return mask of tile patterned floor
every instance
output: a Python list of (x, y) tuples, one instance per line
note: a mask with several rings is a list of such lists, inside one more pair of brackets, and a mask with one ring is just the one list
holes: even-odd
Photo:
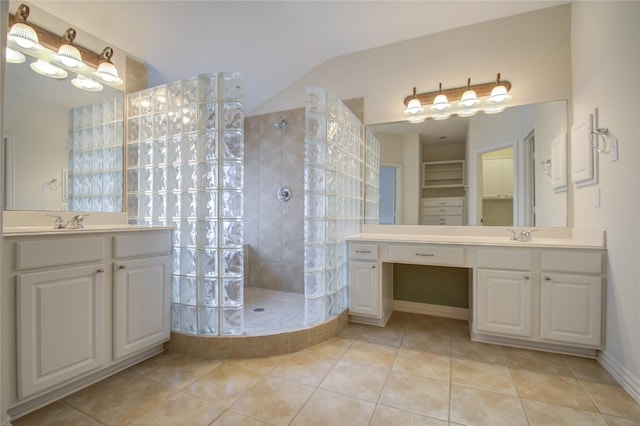
[(387, 328), (351, 324), (336, 337), (301, 352), (267, 358), (209, 361), (168, 353), (157, 356), (16, 421), (15, 425), (311, 425), (492, 425), (596, 425), (623, 426), (640, 425), (640, 407), (596, 361), (559, 355), (471, 342), (465, 322), (395, 312)]
[(252, 287), (246, 287), (244, 290), (244, 325), (245, 335), (253, 336), (269, 334), (276, 334), (305, 328), (304, 321), (304, 309), (305, 303), (303, 294), (271, 290)]

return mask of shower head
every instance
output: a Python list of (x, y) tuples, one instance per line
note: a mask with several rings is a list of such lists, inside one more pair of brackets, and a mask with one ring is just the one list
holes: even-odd
[(281, 130), (286, 128), (288, 124), (288, 123), (286, 119), (282, 119), (281, 121), (274, 124), (274, 127)]

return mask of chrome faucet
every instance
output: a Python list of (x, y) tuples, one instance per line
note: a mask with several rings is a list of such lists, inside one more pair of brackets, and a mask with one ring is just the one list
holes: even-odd
[(519, 240), (519, 236), (517, 232), (515, 230), (511, 229), (507, 229), (508, 232), (510, 232), (510, 240), (516, 241)]
[(520, 232), (519, 239), (524, 241), (528, 241), (532, 240), (532, 232), (537, 231), (534, 229), (532, 230), (524, 230)]
[(55, 217), (55, 221), (53, 227), (53, 229), (62, 229), (66, 228), (66, 225), (62, 217), (58, 215), (50, 215), (48, 216)]
[(81, 215), (76, 215), (70, 219), (66, 224), (64, 227), (68, 229), (80, 229), (84, 227), (83, 223), (84, 217)]

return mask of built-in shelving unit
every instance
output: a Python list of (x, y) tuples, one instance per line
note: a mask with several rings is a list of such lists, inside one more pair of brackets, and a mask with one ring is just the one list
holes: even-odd
[(460, 188), (464, 187), (465, 164), (465, 160), (452, 160), (448, 161), (424, 162), (423, 164), (422, 183), (422, 187), (425, 189), (442, 188)]

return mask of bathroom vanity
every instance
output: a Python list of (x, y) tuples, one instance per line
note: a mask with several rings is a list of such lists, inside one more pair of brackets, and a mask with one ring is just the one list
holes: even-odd
[(517, 240), (510, 239), (510, 233), (501, 228), (463, 227), (432, 227), (365, 225), (364, 233), (348, 238), (350, 291), (350, 313), (352, 321), (381, 326), (385, 325), (394, 309), (393, 292), (393, 265), (397, 263), (464, 268), (469, 271), (470, 291), (468, 317), (472, 340), (528, 347), (586, 356), (595, 356), (596, 351), (603, 348), (603, 321), (606, 250), (604, 244), (603, 232), (582, 232), (569, 228), (544, 228), (527, 235), (525, 228), (516, 230)]
[(9, 227), (4, 229), (2, 293), (2, 389), (4, 400), (10, 402), (8, 413), (14, 418), (162, 351), (162, 346), (170, 337), (171, 228), (117, 225), (89, 226), (82, 229), (55, 229), (38, 227)]

